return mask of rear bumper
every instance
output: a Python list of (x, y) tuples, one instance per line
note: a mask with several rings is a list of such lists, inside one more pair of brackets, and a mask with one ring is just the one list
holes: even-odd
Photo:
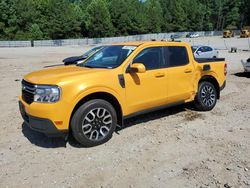
[(67, 135), (67, 131), (64, 131), (58, 130), (52, 121), (48, 119), (44, 118), (35, 117), (30, 115), (25, 112), (24, 106), (20, 100), (19, 102), (19, 109), (23, 119), (25, 122), (32, 130), (43, 133), (49, 137), (64, 137)]
[(225, 81), (220, 88), (220, 92), (221, 91), (226, 87), (226, 81)]

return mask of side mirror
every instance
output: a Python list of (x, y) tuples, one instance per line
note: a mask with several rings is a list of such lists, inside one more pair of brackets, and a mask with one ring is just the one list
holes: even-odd
[(144, 73), (146, 72), (146, 69), (144, 65), (140, 63), (135, 63), (130, 66), (130, 70), (131, 72)]

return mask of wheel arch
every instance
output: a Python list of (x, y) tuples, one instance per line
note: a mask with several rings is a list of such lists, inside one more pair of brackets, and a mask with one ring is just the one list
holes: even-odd
[(214, 85), (218, 95), (217, 98), (218, 99), (220, 99), (220, 87), (218, 82), (216, 78), (210, 75), (206, 75), (206, 76), (201, 77), (201, 79), (200, 79), (198, 84), (200, 84), (202, 82), (206, 81), (212, 83)]
[[(107, 92), (96, 92), (89, 94), (85, 96), (81, 99), (78, 102), (75, 106), (72, 112), (71, 111), (70, 122), (74, 114), (79, 107), (85, 103), (91, 100), (96, 99), (102, 99), (110, 103), (114, 108), (117, 114), (117, 124), (121, 126), (122, 126), (123, 122), (123, 113), (122, 108), (117, 98), (113, 95)], [(71, 127), (70, 125), (69, 127)]]

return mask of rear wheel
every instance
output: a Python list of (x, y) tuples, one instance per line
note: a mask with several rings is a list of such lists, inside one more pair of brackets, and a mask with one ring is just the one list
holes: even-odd
[(109, 140), (111, 138), (116, 126), (117, 122), (117, 117), (116, 112), (112, 105), (108, 102), (104, 100), (100, 99), (95, 99), (85, 103), (79, 107), (73, 116), (71, 123), (72, 132), (75, 139), (85, 147), (90, 147), (102, 144)]
[(195, 99), (194, 103), (196, 108), (201, 111), (208, 111), (213, 109), (216, 104), (217, 100), (218, 93), (217, 92), (214, 85), (212, 83), (205, 81), (204, 81), (199, 84), (198, 92)]

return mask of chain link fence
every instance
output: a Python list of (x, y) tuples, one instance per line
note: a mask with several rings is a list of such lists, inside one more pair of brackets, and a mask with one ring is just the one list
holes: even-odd
[[(176, 33), (167, 33), (147, 34), (140, 35), (126, 36), (116, 37), (98, 38), (94, 38), (74, 39), (52, 40), (45, 40), (25, 41), (0, 41), (0, 47), (29, 47), (54, 46), (60, 46), (81, 45), (90, 45), (110, 43), (119, 42), (135, 41), (156, 39), (155, 40), (169, 39), (171, 35), (178, 35), (182, 37), (185, 37), (188, 32), (180, 32)], [(201, 36), (217, 36), (222, 35), (222, 31), (213, 31), (209, 32), (196, 32)]]
[[(155, 40), (162, 40), (164, 39), (169, 40), (172, 34), (173, 35), (177, 35), (183, 39), (180, 40), (184, 41), (189, 42), (193, 45), (197, 45), (195, 40), (185, 38), (186, 36), (189, 32), (178, 32), (176, 33), (166, 33), (148, 34), (128, 36), (115, 37), (99, 38), (92, 38), (74, 39), (52, 40), (46, 40), (24, 41), (0, 41), (0, 47), (36, 47), (71, 46), (77, 46), (90, 45), (107, 44), (120, 42), (135, 41), (146, 41), (154, 39)], [(195, 32), (199, 34), (199, 36), (204, 38), (203, 43), (200, 40), (199, 43), (201, 45), (214, 45), (216, 48), (221, 49), (228, 49), (234, 45), (230, 44), (226, 38), (223, 42), (216, 42), (216, 39), (210, 39), (206, 41), (205, 37), (208, 36), (222, 36), (223, 32), (221, 31), (202, 31), (200, 32)], [(249, 39), (245, 41), (247, 42), (241, 43), (243, 42), (237, 42), (237, 46), (236, 47), (244, 49), (245, 48), (250, 49), (250, 43)], [(239, 35), (240, 31), (236, 31), (236, 34)], [(230, 38), (233, 40), (237, 40), (237, 38)], [(235, 43), (233, 42), (231, 43), (233, 44)]]

